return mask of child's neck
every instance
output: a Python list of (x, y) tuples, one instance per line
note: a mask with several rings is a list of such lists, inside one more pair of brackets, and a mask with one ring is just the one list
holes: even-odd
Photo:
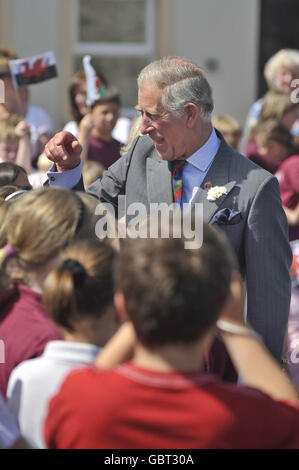
[(205, 356), (211, 340), (209, 332), (204, 338), (194, 342), (194, 343), (183, 345), (174, 345), (152, 348), (151, 349), (147, 348), (138, 342), (135, 348), (132, 362), (138, 366), (144, 368), (154, 370), (161, 372), (181, 371), (182, 372), (195, 372), (202, 370)]
[(111, 142), (113, 139), (111, 133), (106, 133), (95, 128), (91, 131), (92, 135), (106, 142)]
[(46, 263), (41, 267), (33, 271), (29, 271), (25, 273), (24, 278), (25, 283), (29, 288), (38, 293), (42, 293), (45, 280), (51, 270), (52, 270), (56, 267), (58, 257), (54, 256), (51, 260)]

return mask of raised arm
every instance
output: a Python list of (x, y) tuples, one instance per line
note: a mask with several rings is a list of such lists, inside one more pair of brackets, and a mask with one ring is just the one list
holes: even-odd
[(131, 322), (125, 322), (108, 342), (97, 357), (95, 363), (98, 367), (108, 369), (116, 366), (122, 363), (131, 359), (133, 355), (134, 346), (136, 341), (136, 336), (135, 331)]
[(58, 133), (46, 144), (45, 149), (45, 153), (48, 159), (55, 163), (58, 172), (61, 172), (74, 169), (80, 164), (80, 156), (82, 151), (82, 147), (77, 138), (72, 134), (66, 131), (63, 131)]

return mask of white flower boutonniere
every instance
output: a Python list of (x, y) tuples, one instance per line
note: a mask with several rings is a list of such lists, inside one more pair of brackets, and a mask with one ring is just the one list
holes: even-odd
[(215, 201), (223, 195), (227, 194), (227, 188), (224, 186), (214, 186), (216, 187), (211, 187), (208, 191), (207, 195), (207, 199), (210, 201)]

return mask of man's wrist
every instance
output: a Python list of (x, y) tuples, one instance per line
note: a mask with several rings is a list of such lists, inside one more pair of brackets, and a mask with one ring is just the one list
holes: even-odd
[(63, 166), (61, 166), (56, 163), (55, 166), (57, 172), (63, 172), (73, 170), (79, 166), (81, 162), (81, 159), (79, 159), (79, 161), (75, 165), (70, 168), (67, 168)]
[(77, 166), (69, 170), (60, 171), (54, 163), (51, 168), (47, 173), (50, 186), (61, 186), (67, 189), (71, 189), (77, 185), (81, 178), (81, 173), (82, 167), (81, 160)]

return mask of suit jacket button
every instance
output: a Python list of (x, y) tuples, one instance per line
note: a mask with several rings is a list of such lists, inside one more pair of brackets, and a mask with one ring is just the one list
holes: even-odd
[(51, 181), (55, 181), (55, 177), (53, 176), (51, 176), (50, 179)]

